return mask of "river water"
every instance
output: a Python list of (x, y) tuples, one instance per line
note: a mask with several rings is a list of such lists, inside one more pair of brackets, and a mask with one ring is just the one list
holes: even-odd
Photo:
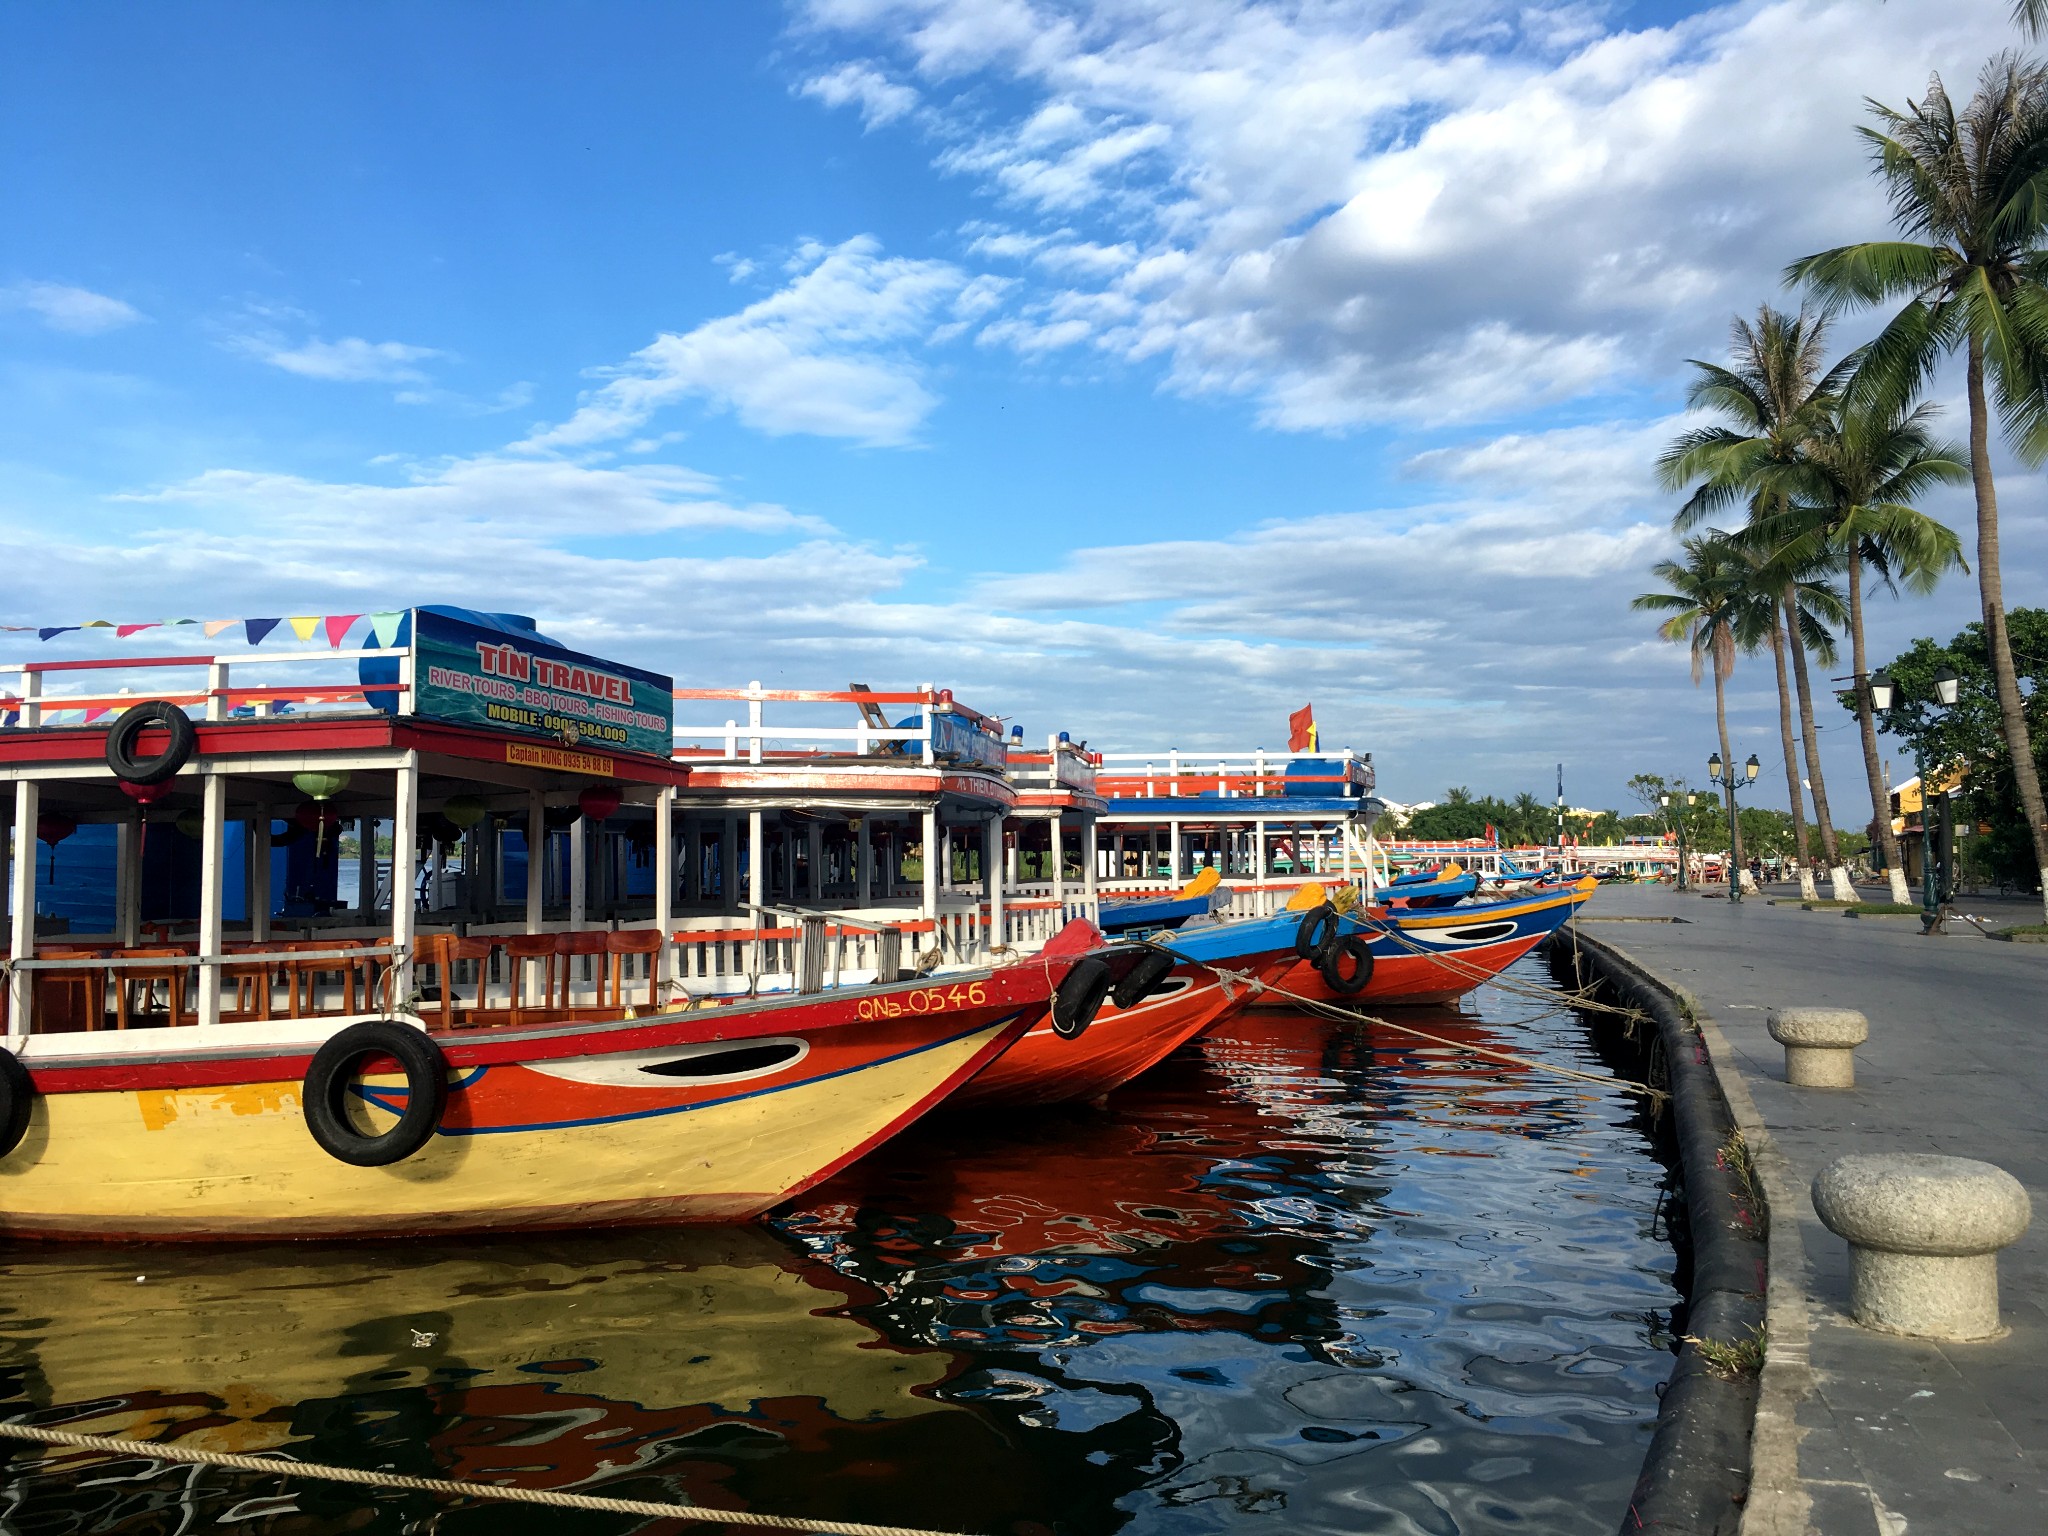
[[(760, 1226), (426, 1247), (0, 1251), (0, 1413), (93, 1432), (413, 1473), (1010, 1536), (1117, 1532), (1610, 1533), (1624, 1510), (1669, 1369), (1676, 1258), (1662, 1224), (1670, 1183), (1632, 1098), (1616, 1086), (1559, 1079), (1378, 1030), (1252, 1011), (1096, 1107), (1027, 1115), (932, 1118)], [(0, 1515), (16, 1533), (626, 1532), (638, 1523), (618, 1517), (439, 1504), (429, 1498), (0, 1445), (9, 1462)], [(1549, 976), (1531, 959), (1457, 1010), (1408, 1010), (1401, 1023), (1606, 1076), (1581, 1020), (1538, 997)]]

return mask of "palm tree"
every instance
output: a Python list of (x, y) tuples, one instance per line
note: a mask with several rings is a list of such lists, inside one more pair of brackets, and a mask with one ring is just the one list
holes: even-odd
[(1827, 436), (1812, 445), (1803, 461), (1773, 474), (1774, 488), (1785, 492), (1783, 510), (1757, 524), (1755, 536), (1775, 549), (1774, 558), (1795, 569), (1839, 561), (1846, 579), (1855, 702), (1872, 805), (1874, 833), (1888, 870), (1894, 901), (1910, 902), (1891, 822), (1889, 796), (1883, 777), (1868, 682), (1863, 601), (1866, 572), (1888, 590), (1931, 591), (1946, 569), (1968, 569), (1955, 532), (1910, 504), (1939, 483), (1960, 483), (1969, 472), (1959, 447), (1935, 440), (1928, 427), (1935, 408), (1923, 405), (1904, 413), (1881, 402), (1851, 402), (1841, 407)]
[(1689, 645), (1693, 683), (1698, 686), (1704, 665), (1711, 665), (1715, 686), (1717, 727), (1722, 763), (1729, 765), (1726, 798), (1732, 836), (1730, 879), (1744, 878), (1739, 826), (1734, 811), (1734, 760), (1728, 738), (1725, 701), (1726, 683), (1749, 622), (1749, 611), (1753, 606), (1744, 590), (1744, 560), (1725, 534), (1713, 529), (1707, 535), (1687, 537), (1683, 542), (1684, 560), (1660, 560), (1652, 571), (1669, 589), (1637, 596), (1630, 605), (1634, 610), (1669, 615), (1657, 628), (1661, 639)]
[[(1989, 454), (1988, 374), (2008, 439), (2021, 461), (2036, 465), (2048, 451), (2048, 176), (2048, 68), (2006, 53), (1989, 61), (1960, 116), (1936, 75), (1923, 100), (1902, 112), (1871, 102), (1879, 127), (1862, 127), (1890, 196), (1894, 222), (1907, 238), (1838, 247), (1795, 262), (1785, 274), (1835, 304), (1906, 301), (1869, 348), (1855, 388), (1898, 404), (1914, 398), (1942, 355), (1961, 349), (1965, 355), (1969, 416), (1969, 467), (1975, 498), (1980, 606), (2001, 722), (2038, 865), (2048, 872), (2048, 822), (2012, 656), (2003, 600), (1997, 501)], [(2021, 0), (2021, 19), (2039, 21), (2043, 7)]]
[[(1731, 365), (1690, 360), (1697, 373), (1688, 394), (1688, 407), (1718, 413), (1723, 422), (1686, 432), (1659, 457), (1659, 477), (1673, 491), (1699, 482), (1673, 521), (1681, 531), (1716, 511), (1742, 502), (1754, 521), (1783, 508), (1763, 486), (1768, 470), (1798, 462), (1815, 435), (1826, 431), (1831, 411), (1858, 359), (1855, 353), (1824, 369), (1827, 318), (1802, 311), (1792, 316), (1764, 305), (1753, 322), (1737, 317), (1731, 325)], [(1791, 639), (1799, 717), (1822, 846), (1837, 901), (1853, 900), (1853, 887), (1838, 851), (1819, 754), (1807, 674), (1807, 651), (1818, 645), (1833, 657), (1819, 590), (1802, 593), (1801, 572), (1782, 571), (1782, 625), (1774, 620), (1772, 630)], [(1789, 797), (1796, 829), (1802, 896), (1815, 899), (1797, 755), (1792, 745), (1784, 649), (1773, 639)], [(1757, 574), (1780, 569), (1775, 561), (1766, 561)]]

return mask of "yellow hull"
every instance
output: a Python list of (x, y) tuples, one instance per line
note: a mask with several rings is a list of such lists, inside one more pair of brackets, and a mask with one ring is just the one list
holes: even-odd
[(0, 1231), (23, 1235), (122, 1237), (359, 1237), (749, 1218), (825, 1176), (927, 1105), (1010, 1029), (1007, 1020), (917, 1051), (785, 1087), (638, 1117), (432, 1137), (416, 1155), (389, 1167), (355, 1167), (332, 1158), (314, 1142), (303, 1117), (297, 1080), (186, 1088), (68, 1092), (38, 1096), (25, 1140), (0, 1162)]

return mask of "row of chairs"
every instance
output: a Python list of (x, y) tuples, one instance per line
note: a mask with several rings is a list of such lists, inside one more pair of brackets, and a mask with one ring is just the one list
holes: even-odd
[[(651, 1010), (658, 1004), (655, 958), (665, 940), (657, 929), (465, 936), (440, 934), (424, 937), (419, 945), (417, 982), (428, 995), (424, 1010), (438, 1010), (441, 1029), (503, 1023), (515, 1024), (570, 1014), (578, 1008), (610, 1011), (641, 1005)], [(591, 996), (579, 1003), (574, 996), (577, 960), (587, 960), (592, 973)], [(491, 958), (499, 950), (505, 957), (502, 993), (491, 982)], [(629, 962), (637, 956), (644, 961), (640, 978), (628, 977)], [(538, 988), (528, 989), (530, 976), (538, 980)]]

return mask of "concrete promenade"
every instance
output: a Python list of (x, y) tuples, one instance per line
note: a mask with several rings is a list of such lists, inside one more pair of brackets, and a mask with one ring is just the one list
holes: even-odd
[[(1750, 898), (1739, 904), (1651, 887), (1604, 887), (1581, 913), (1583, 929), (1689, 995), (1727, 1042), (1721, 1065), (1733, 1066), (1778, 1156), (1761, 1160), (1774, 1213), (1772, 1367), (1766, 1374), (1749, 1533), (1910, 1536), (2048, 1531), (2048, 946), (1994, 942), (1972, 932), (1923, 939), (1916, 918), (1858, 919)], [(1845, 1152), (1929, 1152), (1981, 1159), (2007, 1169), (2028, 1188), (2035, 1224), (2000, 1260), (2006, 1338), (1977, 1344), (1937, 1344), (1871, 1334), (1847, 1319), (1847, 1247), (1817, 1220), (1807, 1193), (1816, 1172)], [(1857, 1053), (1857, 1087), (1846, 1092), (1790, 1088), (1781, 1050), (1764, 1027), (1768, 1008), (1799, 1003), (1854, 1007), (1868, 1014), (1872, 1037)]]

